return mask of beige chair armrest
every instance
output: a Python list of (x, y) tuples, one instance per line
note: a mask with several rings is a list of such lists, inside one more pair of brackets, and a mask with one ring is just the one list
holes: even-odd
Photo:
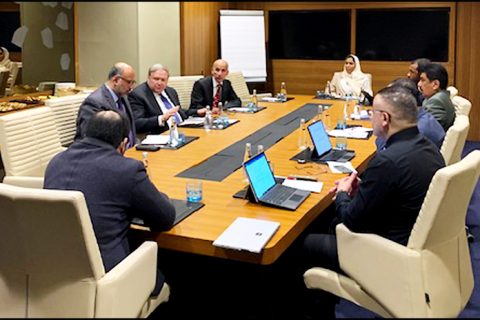
[(38, 177), (18, 176), (5, 176), (3, 180), (3, 183), (15, 186), (28, 188), (32, 188), (43, 189), (44, 179), (43, 177)]
[(395, 316), (400, 315), (414, 317), (426, 317), (426, 311), (425, 304), (417, 305), (412, 305), (411, 301), (425, 301), (423, 286), (421, 255), (416, 251), (377, 235), (373, 234), (351, 232), (345, 225), (339, 224), (336, 229), (339, 260), (341, 268), (360, 285), (363, 289), (377, 300), (387, 310)]
[(146, 241), (138, 248), (107, 273), (103, 278), (98, 281), (96, 311), (95, 317), (103, 318), (104, 317), (114, 318), (127, 317), (131, 318), (138, 317), (144, 305), (147, 301), (155, 285), (157, 268), (157, 243), (150, 241)]

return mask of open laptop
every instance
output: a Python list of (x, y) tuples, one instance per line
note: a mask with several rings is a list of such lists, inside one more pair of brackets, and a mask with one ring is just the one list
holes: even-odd
[(254, 201), (274, 206), (291, 210), (295, 210), (309, 195), (310, 191), (301, 190), (294, 188), (285, 186), (277, 183), (266, 157), (263, 152), (254, 156), (243, 163), (244, 169), (248, 178), (252, 192), (256, 200)]
[(314, 147), (311, 154), (311, 160), (324, 162), (327, 161), (336, 161), (345, 162), (351, 160), (355, 155), (355, 150), (342, 150), (333, 148), (328, 135), (321, 120), (309, 124), (308, 131), (312, 140)]

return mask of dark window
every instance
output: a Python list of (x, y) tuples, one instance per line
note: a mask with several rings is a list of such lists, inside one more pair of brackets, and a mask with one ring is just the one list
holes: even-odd
[(20, 52), (21, 48), (11, 43), (12, 38), (14, 33), (20, 26), (20, 12), (0, 12), (0, 46), (6, 47), (9, 52)]
[(431, 8), (417, 9), (362, 9), (357, 11), (356, 42), (356, 52), (360, 60), (403, 61), (409, 61), (419, 58), (428, 58), (433, 61), (448, 62), (448, 41), (450, 8)]
[(350, 39), (351, 35), (350, 30), (351, 23), (350, 10), (313, 10), (309, 11), (269, 11), (269, 33), (268, 35), (269, 59), (306, 59), (343, 60), (350, 52)]

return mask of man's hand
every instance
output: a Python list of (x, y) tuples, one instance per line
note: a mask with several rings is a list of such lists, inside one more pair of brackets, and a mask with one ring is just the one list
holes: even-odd
[(357, 172), (353, 172), (348, 176), (343, 178), (336, 181), (335, 182), (335, 187), (331, 188), (328, 193), (335, 193), (335, 194), (342, 191), (347, 192), (349, 196), (353, 196), (356, 192), (358, 189), (358, 184), (359, 180), (357, 177)]
[(167, 111), (164, 115), (164, 121), (167, 121), (170, 117), (175, 115), (175, 113), (179, 111), (180, 106), (175, 106), (168, 110)]
[(197, 115), (200, 116), (204, 116), (206, 114), (207, 108), (200, 108), (202, 109), (197, 109)]

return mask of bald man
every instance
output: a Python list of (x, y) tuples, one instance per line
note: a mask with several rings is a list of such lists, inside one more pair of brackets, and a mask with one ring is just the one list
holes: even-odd
[(76, 122), (77, 129), (76, 131), (75, 140), (84, 137), (86, 125), (89, 119), (97, 112), (103, 110), (117, 110), (126, 116), (130, 124), (131, 129), (128, 136), (127, 148), (133, 147), (136, 142), (136, 131), (133, 113), (126, 95), (131, 92), (136, 83), (135, 79), (136, 75), (135, 70), (129, 65), (123, 62), (118, 62), (113, 65), (108, 74), (108, 80), (100, 87), (89, 95), (80, 106)]
[(228, 66), (228, 62), (222, 59), (218, 59), (212, 64), (211, 76), (206, 77), (196, 81), (193, 87), (191, 97), (191, 103), (189, 111), (192, 112), (196, 110), (196, 116), (204, 116), (206, 111), (206, 105), (210, 106), (213, 114), (219, 114), (218, 102), (222, 102), (224, 106), (228, 108), (233, 107), (241, 107), (241, 101), (236, 94), (232, 86), (230, 81), (225, 79), (229, 72)]

